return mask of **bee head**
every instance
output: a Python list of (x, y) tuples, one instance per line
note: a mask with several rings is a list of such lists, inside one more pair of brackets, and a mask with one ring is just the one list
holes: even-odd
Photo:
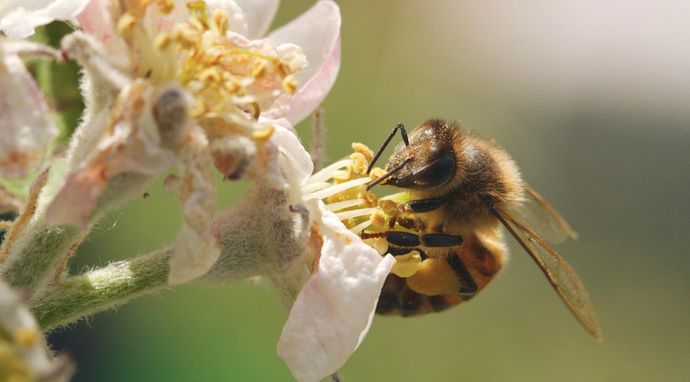
[(441, 187), (451, 181), (456, 174), (457, 164), (453, 141), (454, 135), (454, 128), (441, 120), (433, 119), (425, 122), (416, 128), (410, 137), (408, 146), (403, 143), (397, 146), (386, 167), (387, 177), (381, 184), (404, 188), (423, 190), (431, 190)]

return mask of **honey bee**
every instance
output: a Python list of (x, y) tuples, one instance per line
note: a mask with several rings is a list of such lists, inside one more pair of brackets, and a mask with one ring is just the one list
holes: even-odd
[(493, 142), (472, 135), (457, 125), (433, 118), (418, 126), (408, 137), (403, 124), (396, 125), (369, 165), (369, 172), (385, 148), (399, 130), (404, 142), (397, 146), (385, 168), (385, 174), (369, 183), (367, 189), (379, 184), (403, 189), (410, 197), (403, 207), (413, 218), (401, 218), (395, 223), (407, 229), (385, 231), (389, 253), (400, 256), (417, 250), (422, 260), (419, 269), (411, 276), (403, 278), (391, 273), (382, 288), (376, 313), (406, 316), (441, 311), (470, 299), (485, 287), (501, 268), (506, 259), (506, 247), (500, 228), (502, 224), (538, 265), (558, 294), (584, 328), (597, 339), (601, 340), (601, 331), (588, 294), (582, 282), (573, 269), (547, 242), (558, 243), (569, 237), (576, 238), (576, 233), (557, 211), (522, 180), (517, 166), (507, 153)]

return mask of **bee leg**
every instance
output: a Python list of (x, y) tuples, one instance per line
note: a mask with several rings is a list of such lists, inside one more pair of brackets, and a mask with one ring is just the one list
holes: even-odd
[[(402, 231), (388, 231), (386, 234), (386, 239), (390, 245), (387, 251), (394, 256), (404, 255), (414, 250), (419, 251), (423, 259), (428, 257), (422, 250), (418, 248), (420, 245), (426, 247), (453, 247), (460, 246), (463, 242), (463, 236), (439, 233), (427, 233), (419, 235), (410, 232)], [(474, 279), (469, 272), (463, 262), (455, 251), (450, 251), (447, 257), (447, 261), (451, 267), (457, 274), (461, 284), (458, 293), (466, 298), (471, 298), (477, 293), (478, 287)]]
[(419, 248), (415, 247), (416, 248), (404, 247), (399, 247), (392, 245), (390, 245), (387, 250), (387, 254), (388, 253), (395, 257), (397, 256), (406, 255), (414, 251), (417, 251), (420, 255), (421, 260), (424, 260), (428, 258), (428, 256), (424, 251)]
[(414, 233), (402, 231), (386, 231), (386, 238), (387, 242), (396, 246), (405, 247), (415, 247), (421, 244), (419, 235)]
[[(452, 269), (455, 271), (460, 281), (461, 285), (458, 291), (460, 295), (467, 299), (472, 297), (478, 292), (478, 287), (474, 279), (467, 269), (463, 261), (455, 251), (450, 251), (447, 256), (447, 260)], [(463, 242), (462, 236), (439, 233), (427, 233), (420, 236), (421, 241), (423, 246), (430, 247), (449, 247), (460, 246)]]
[(449, 265), (451, 266), (458, 276), (461, 282), (461, 286), (458, 293), (466, 299), (473, 297), (478, 291), (478, 287), (474, 279), (469, 272), (466, 267), (464, 263), (459, 256), (455, 253), (449, 253), (448, 260)]
[(374, 165), (379, 158), (398, 130), (400, 130), (402, 138), (406, 146), (409, 146), (409, 141), (407, 133), (405, 128), (402, 123), (398, 123), (392, 130), (389, 135), (384, 142), (379, 148), (374, 156), (367, 169), (367, 174), (369, 174)]
[(414, 213), (426, 212), (438, 209), (438, 208), (442, 207), (446, 200), (444, 197), (437, 197), (439, 198), (434, 198), (415, 200), (408, 202), (404, 207)]
[(423, 246), (430, 247), (448, 247), (459, 246), (462, 244), (463, 240), (462, 236), (439, 233), (428, 233), (420, 235), (421, 241)]

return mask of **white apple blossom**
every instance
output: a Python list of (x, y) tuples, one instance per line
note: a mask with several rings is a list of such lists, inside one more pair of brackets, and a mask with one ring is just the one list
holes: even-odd
[[(262, 177), (273, 189), (287, 187), (270, 164), (277, 151), (270, 137), (279, 126), (292, 130), (287, 113), (306, 116), (318, 105), (331, 88), (339, 67), (339, 14), (337, 6), (331, 1), (319, 1), (301, 17), (276, 32), (281, 41), (273, 43), (272, 34), (264, 39), (250, 39), (244, 33), (261, 34), (275, 13), (275, 2), (244, 2), (242, 8), (230, 0), (217, 0), (205, 2), (145, 2), (122, 9), (122, 3), (94, 0), (78, 18), (89, 36), (71, 36), (62, 43), (66, 53), (83, 64), (88, 75), (93, 96), (87, 99), (87, 117), (73, 139), (70, 160), (74, 169), (48, 210), (47, 219), (52, 223), (88, 224), (108, 187), (125, 176), (152, 176), (168, 167), (169, 161), (150, 162), (149, 155), (175, 156), (184, 175), (181, 184), (184, 222), (176, 240), (178, 251), (171, 262), (170, 283), (183, 283), (206, 273), (218, 257), (219, 248), (209, 230), (215, 208), (213, 177), (206, 164), (211, 163), (228, 179)], [(305, 38), (317, 20), (324, 20), (321, 40)], [(143, 98), (129, 95), (132, 81), (140, 81), (147, 89)], [(133, 150), (127, 160), (108, 154), (114, 150), (126, 150), (125, 145)], [(190, 119), (171, 117), (167, 109), (184, 110), (181, 114)], [(299, 75), (308, 62), (310, 78)], [(172, 86), (178, 91), (174, 97), (165, 91)], [(300, 44), (310, 44), (306, 58)], [(309, 92), (300, 92), (302, 82), (310, 88)], [(116, 129), (123, 123), (131, 124), (126, 130)], [(319, 87), (313, 85), (312, 77), (319, 78)], [(89, 203), (69, 203), (83, 198)], [(249, 20), (259, 26), (250, 28)], [(114, 138), (117, 131), (125, 135)]]
[[(314, 111), (333, 86), (340, 64), (340, 10), (333, 0), (321, 0), (296, 19), (264, 37), (278, 6), (278, 0), (134, 1), (92, 0), (77, 18), (84, 32), (77, 32), (62, 39), (63, 54), (76, 60), (85, 70), (86, 111), (81, 125), (73, 136), (67, 159), (70, 171), (41, 216), (49, 227), (66, 225), (87, 230), (101, 212), (141, 192), (148, 182), (177, 163), (180, 177), (167, 179), (179, 191), (184, 217), (171, 251), (160, 251), (165, 257), (167, 284), (180, 284), (202, 276), (207, 280), (258, 275), (271, 279), (281, 290), (290, 312), (276, 349), (299, 381), (316, 381), (337, 371), (361, 343), (371, 324), (382, 285), (396, 261), (367, 245), (358, 235), (369, 223), (377, 208), (375, 196), (365, 190), (371, 179), (365, 172), (371, 150), (353, 146), (356, 153), (313, 174), (312, 160), (292, 127)], [(242, 203), (216, 215), (214, 167), (227, 179), (247, 178), (256, 184)], [(116, 265), (97, 273), (104, 282), (95, 289), (94, 306), (84, 308), (90, 312), (100, 309), (101, 294), (130, 275), (126, 266)], [(50, 291), (40, 297), (38, 306), (60, 306), (61, 312), (65, 304), (51, 304)], [(151, 273), (159, 274), (162, 268), (152, 255)], [(60, 289), (52, 295), (69, 302)], [(88, 275), (74, 283), (93, 281)], [(121, 288), (112, 288), (120, 299)]]
[[(383, 256), (356, 235), (371, 222), (368, 218), (376, 209), (365, 187), (372, 180), (363, 174), (371, 157), (357, 152), (350, 158), (339, 161), (312, 175), (312, 161), (293, 133), (284, 128), (275, 132), (272, 138), (280, 150), (279, 163), (287, 182), (291, 185), (288, 192), (290, 206), (303, 206), (308, 222), (301, 228), (309, 233), (307, 250), (313, 253), (305, 261), (311, 265), (311, 275), (299, 292), (292, 306), (278, 345), (278, 351), (298, 381), (317, 381), (337, 371), (357, 348), (365, 336), (371, 323), (382, 286), (395, 262), (391, 255)], [(287, 253), (292, 247), (283, 236), (274, 239), (285, 262), (300, 256)], [(365, 222), (348, 228), (342, 221), (365, 216)], [(258, 198), (257, 203), (271, 204), (277, 201)], [(262, 235), (266, 242), (273, 238)], [(297, 234), (297, 241), (305, 236)]]
[(0, 280), (0, 378), (9, 381), (37, 381), (58, 382), (68, 380), (72, 373), (72, 367), (64, 357), (52, 357), (34, 317), (25, 304), (21, 296), (10, 288), (4, 281)]
[(49, 23), (55, 20), (71, 20), (83, 10), (90, 0), (3, 0), (0, 4), (0, 31), (12, 38), (25, 38), (31, 36), (34, 32), (35, 28)]
[(285, 361), (295, 377), (300, 381), (317, 381), (335, 372), (342, 367), (364, 338), (370, 326), (382, 286), (394, 263), (394, 259), (390, 254), (383, 257), (343, 225), (336, 215), (319, 202), (311, 210), (323, 242), (316, 270), (301, 290), (290, 312), (288, 320), (284, 326), (278, 346), (278, 353)]
[(57, 52), (37, 44), (15, 41), (10, 42), (0, 40), (0, 99), (0, 161), (0, 175), (8, 178), (25, 176), (31, 169), (35, 170), (45, 155), (48, 143), (59, 133), (52, 120), (50, 110), (43, 96), (33, 78), (25, 68), (20, 56), (36, 56), (56, 59)]

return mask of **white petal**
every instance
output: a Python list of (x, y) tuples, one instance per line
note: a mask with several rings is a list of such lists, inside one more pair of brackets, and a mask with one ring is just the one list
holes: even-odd
[(198, 128), (194, 128), (186, 135), (182, 148), (179, 153), (180, 160), (181, 176), (180, 198), (183, 206), (183, 224), (177, 235), (175, 243), (175, 253), (170, 262), (169, 283), (178, 284), (188, 282), (208, 272), (220, 255), (220, 247), (215, 237), (211, 232), (213, 217), (215, 209), (215, 188), (213, 174), (213, 163), (205, 134)]
[(297, 73), (298, 91), (289, 99), (290, 109), (285, 116), (291, 123), (296, 124), (310, 114), (321, 102), (332, 88), (338, 73), (340, 65), (340, 34), (341, 18), (339, 8), (332, 0), (321, 0), (298, 18), (269, 34), (268, 38), (278, 44), (293, 43), (301, 47), (308, 60), (308, 66)]
[(4, 32), (7, 36), (14, 38), (25, 38), (31, 36), (34, 32), (35, 27), (47, 24), (55, 20), (68, 20), (73, 18), (82, 11), (90, 0), (33, 0), (29, 1), (11, 0), (4, 0), (2, 5), (0, 5), (0, 31)]
[(144, 81), (136, 82), (122, 90), (110, 121), (115, 121), (114, 126), (108, 126), (107, 132), (93, 148), (93, 152), (89, 153), (83, 163), (77, 164), (77, 168), (69, 174), (63, 186), (53, 199), (47, 210), (46, 220), (50, 224), (71, 224), (83, 227), (87, 225), (98, 200), (110, 179), (121, 173), (132, 173), (146, 175), (156, 175), (168, 168), (173, 162), (174, 156), (172, 152), (161, 147), (161, 139), (151, 109), (153, 90)]
[(310, 156), (297, 137), (291, 124), (285, 119), (271, 121), (269, 122), (276, 128), (271, 137), (271, 142), (279, 148), (282, 155), (279, 161), (281, 161), (280, 166), (287, 175), (295, 181), (288, 182), (298, 187), (313, 173), (313, 164)]
[(235, 1), (243, 11), (247, 20), (248, 30), (247, 38), (255, 39), (260, 38), (267, 32), (276, 13), (280, 2), (280, 0), (235, 0)]
[(31, 168), (36, 167), (44, 155), (47, 143), (59, 133), (51, 118), (51, 114), (47, 104), (37, 85), (17, 55), (4, 55), (0, 46), (0, 90), (0, 123), (0, 174), (6, 177), (24, 176)]
[(394, 260), (392, 256), (381, 257), (375, 250), (363, 243), (359, 237), (353, 234), (330, 212), (320, 203), (315, 222), (321, 221), (320, 228), (324, 241), (317, 271), (311, 277), (299, 294), (292, 308), (278, 344), (278, 353), (285, 361), (297, 380), (305, 382), (320, 380), (340, 368), (359, 345), (370, 325), (381, 288), (392, 266)]

